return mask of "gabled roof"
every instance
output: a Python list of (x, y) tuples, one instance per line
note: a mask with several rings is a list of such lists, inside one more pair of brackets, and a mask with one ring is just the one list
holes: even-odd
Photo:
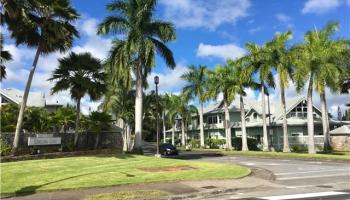
[(350, 135), (350, 125), (344, 125), (342, 126), (337, 128), (331, 131), (330, 132), (331, 135), (341, 135), (343, 134)]

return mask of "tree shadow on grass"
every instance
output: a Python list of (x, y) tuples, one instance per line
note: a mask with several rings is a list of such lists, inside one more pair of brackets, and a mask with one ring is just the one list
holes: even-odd
[(223, 154), (214, 152), (181, 152), (179, 155), (175, 156), (170, 156), (166, 158), (168, 158), (184, 160), (195, 160), (204, 158), (209, 157), (220, 157), (224, 156)]
[[(79, 177), (91, 175), (93, 174), (106, 173), (106, 171), (102, 171), (104, 172), (89, 173), (73, 176), (67, 178), (61, 179), (43, 184), (39, 185), (35, 185), (27, 186), (15, 191), (14, 194), (8, 195), (1, 195), (1, 199), (5, 199), (10, 198), (17, 196), (25, 196), (33, 194), (35, 194), (40, 187), (46, 186), (50, 184), (56, 183), (67, 180), (72, 179)], [(118, 171), (112, 171), (127, 175), (125, 176), (127, 177), (135, 177), (135, 175), (124, 172)]]

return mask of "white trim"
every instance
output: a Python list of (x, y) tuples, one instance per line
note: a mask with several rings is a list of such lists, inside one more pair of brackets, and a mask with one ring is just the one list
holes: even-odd
[(318, 197), (333, 196), (338, 195), (347, 194), (349, 193), (341, 192), (330, 191), (328, 192), (310, 193), (303, 194), (299, 194), (285, 195), (277, 196), (261, 197), (261, 199), (272, 200), (277, 200), (294, 199), (300, 199), (305, 198)]

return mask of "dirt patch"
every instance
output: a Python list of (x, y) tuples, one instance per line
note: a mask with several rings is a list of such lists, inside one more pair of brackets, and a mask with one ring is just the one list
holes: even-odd
[(190, 170), (194, 170), (199, 169), (188, 165), (179, 165), (177, 166), (170, 166), (156, 167), (152, 167), (138, 168), (140, 169), (147, 172), (170, 172), (181, 171)]

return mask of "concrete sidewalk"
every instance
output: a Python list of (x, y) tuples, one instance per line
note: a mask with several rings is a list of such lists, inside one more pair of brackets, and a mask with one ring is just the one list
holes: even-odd
[(115, 186), (103, 188), (93, 188), (70, 190), (50, 192), (43, 192), (31, 194), (25, 194), (18, 196), (4, 196), (0, 199), (17, 200), (67, 200), (65, 199), (74, 200), (81, 200), (91, 195), (98, 194), (122, 191), (141, 190), (159, 190), (168, 192), (171, 195), (165, 199), (186, 199), (220, 193), (227, 193), (235, 191), (256, 189), (259, 188), (274, 188), (279, 186), (271, 182), (275, 177), (268, 171), (260, 169), (252, 169), (252, 174), (244, 178), (231, 180), (217, 180), (195, 181), (183, 181), (175, 182), (155, 183), (132, 185)]

